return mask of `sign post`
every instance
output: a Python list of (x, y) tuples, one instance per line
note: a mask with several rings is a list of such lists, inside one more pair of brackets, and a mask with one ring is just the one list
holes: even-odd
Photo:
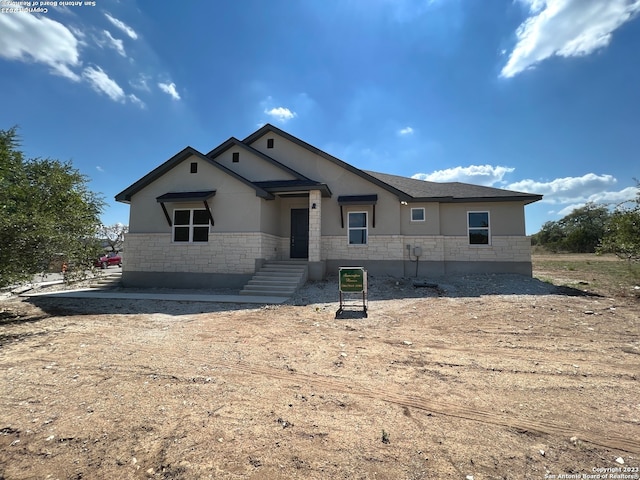
[(367, 271), (362, 267), (339, 267), (339, 285), (340, 305), (338, 310), (336, 313), (336, 318), (342, 313), (347, 305), (344, 302), (344, 294), (357, 293), (362, 293), (362, 306), (365, 318), (368, 316), (367, 311)]

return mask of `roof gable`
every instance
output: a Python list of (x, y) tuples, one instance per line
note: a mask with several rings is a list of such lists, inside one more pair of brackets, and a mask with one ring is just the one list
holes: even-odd
[(206, 154), (206, 157), (214, 160), (232, 147), (236, 146), (245, 150), (265, 161), (295, 177), (297, 180), (310, 180), (310, 179), (286, 165), (252, 147), (248, 144), (233, 137), (232, 137)]
[(192, 147), (188, 146), (137, 181), (115, 196), (116, 201), (127, 203), (131, 200), (132, 196), (140, 191), (175, 167), (190, 157), (195, 156), (219, 169), (226, 174), (245, 184), (255, 190), (257, 196), (268, 199), (274, 198), (273, 195), (241, 176), (224, 166), (207, 157)]
[(273, 133), (280, 136), (293, 143), (327, 160), (381, 188), (395, 195), (401, 200), (410, 200), (407, 194), (391, 185), (386, 183), (364, 171), (335, 157), (300, 139), (270, 124), (265, 125), (241, 141), (246, 144), (253, 143), (268, 133)]

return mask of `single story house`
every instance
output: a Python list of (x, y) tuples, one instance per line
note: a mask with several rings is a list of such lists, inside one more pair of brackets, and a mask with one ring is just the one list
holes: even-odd
[(437, 183), (359, 169), (307, 143), (268, 123), (241, 141), (232, 137), (206, 154), (188, 146), (118, 194), (115, 200), (130, 204), (129, 231), (126, 236), (126, 256), (123, 266), (123, 283), (128, 286), (204, 287), (241, 286), (267, 261), (295, 259), (307, 262), (309, 279), (320, 279), (337, 274), (339, 266), (363, 266), (372, 274), (399, 276), (426, 276), (482, 272), (531, 274), (530, 238), (526, 236), (524, 206), (543, 198), (538, 195), (455, 182)]

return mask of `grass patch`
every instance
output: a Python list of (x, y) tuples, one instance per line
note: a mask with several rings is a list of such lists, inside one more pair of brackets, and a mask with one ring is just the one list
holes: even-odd
[(640, 289), (634, 288), (640, 285), (640, 263), (630, 263), (612, 256), (600, 256), (593, 254), (539, 254), (533, 253), (532, 258), (534, 276), (540, 280), (558, 285), (568, 286), (609, 296), (620, 296), (640, 298)]

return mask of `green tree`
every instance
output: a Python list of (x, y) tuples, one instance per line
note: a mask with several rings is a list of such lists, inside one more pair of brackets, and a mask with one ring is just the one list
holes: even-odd
[(92, 192), (87, 186), (88, 178), (75, 169), (70, 162), (39, 158), (26, 160), (20, 149), (16, 127), (6, 130), (0, 130), (0, 286), (29, 279), (35, 274), (47, 269), (51, 260), (57, 256), (75, 265), (80, 269), (88, 265), (97, 252), (98, 245), (95, 236), (104, 202), (101, 196)]
[(640, 261), (640, 182), (638, 182), (635, 201), (633, 201), (634, 205), (630, 207), (625, 207), (623, 203), (615, 209), (606, 227), (605, 234), (599, 247), (597, 252), (604, 253), (613, 253), (619, 257), (631, 261)]
[(559, 221), (561, 228), (565, 233), (565, 237), (563, 243), (563, 249), (570, 252), (577, 253), (594, 253), (605, 233), (605, 227), (610, 217), (610, 213), (608, 207), (604, 205), (597, 205), (593, 203), (588, 203), (584, 206), (576, 209)]
[(560, 249), (565, 238), (565, 234), (558, 222), (550, 221), (546, 221), (543, 225), (540, 231), (532, 236), (532, 244), (544, 246), (546, 248), (551, 251), (556, 252)]
[(555, 222), (546, 222), (538, 233), (532, 236), (532, 243), (540, 245), (554, 252), (562, 251), (576, 253), (594, 253), (604, 235), (605, 229), (611, 215), (607, 206), (588, 203), (582, 207), (575, 209), (560, 220)]

